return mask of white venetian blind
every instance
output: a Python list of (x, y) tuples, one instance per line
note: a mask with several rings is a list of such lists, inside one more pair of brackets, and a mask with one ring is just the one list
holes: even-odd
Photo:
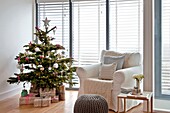
[(162, 27), (161, 25), (162, 29), (162, 45), (161, 43), (162, 47), (162, 68), (161, 83), (161, 89), (162, 89), (161, 93), (163, 94), (170, 95), (170, 0), (162, 0)]
[[(42, 0), (40, 0), (40, 3), (38, 3), (38, 26), (42, 29), (44, 28), (44, 24), (42, 20), (46, 20), (45, 19), (47, 16), (48, 20), (51, 20), (49, 24), (50, 24), (50, 27), (48, 28), (51, 28), (55, 26), (57, 27), (57, 29), (54, 36), (53, 32), (52, 31), (50, 35), (56, 39), (51, 43), (55, 44), (59, 44), (62, 45), (67, 49), (65, 50), (70, 50), (68, 49), (69, 47), (69, 2), (62, 2), (58, 0), (57, 2), (53, 0), (48, 2), (49, 1), (45, 0), (44, 1), (43, 3)], [(66, 52), (67, 54), (69, 53), (67, 52)]]
[(78, 65), (86, 65), (98, 63), (100, 57), (101, 51), (101, 50), (105, 49), (106, 38), (105, 34), (106, 30), (106, 5), (105, 1), (95, 0), (96, 1), (91, 0), (87, 1), (84, 0), (80, 1), (74, 1), (73, 4), (73, 58), (78, 61), (75, 63)]
[(138, 52), (143, 53), (143, 0), (111, 0), (110, 3), (110, 49), (115, 51), (122, 52)]

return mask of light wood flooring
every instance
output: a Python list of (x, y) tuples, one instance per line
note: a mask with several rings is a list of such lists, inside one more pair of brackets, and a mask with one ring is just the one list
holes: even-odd
[[(79, 92), (75, 91), (66, 91), (66, 95), (65, 96), (66, 100), (65, 101), (61, 101), (57, 103), (53, 103), (49, 106), (51, 107), (35, 108), (34, 109), (33, 105), (25, 105), (19, 106), (19, 96), (21, 95), (17, 95), (10, 98), (6, 99), (2, 101), (0, 101), (0, 113), (73, 113), (74, 104), (77, 98), (77, 93)], [(142, 110), (143, 105), (139, 105), (139, 106), (132, 109), (127, 112), (128, 113), (145, 113)], [(154, 111), (154, 113), (167, 113), (169, 112)], [(110, 113), (114, 113), (116, 112), (110, 111), (108, 112)]]

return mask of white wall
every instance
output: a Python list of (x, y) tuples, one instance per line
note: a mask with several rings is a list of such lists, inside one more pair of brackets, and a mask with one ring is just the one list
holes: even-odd
[[(153, 92), (153, 17), (152, 13), (153, 3), (152, 5), (153, 0), (144, 0), (144, 26), (143, 30), (144, 34), (144, 45), (143, 49), (144, 49), (143, 63), (144, 61), (143, 66), (144, 64), (143, 68), (143, 72), (145, 77), (144, 80), (144, 91), (149, 91)], [(146, 111), (146, 105), (147, 105), (145, 101), (144, 105), (143, 110)]]
[(8, 97), (16, 94), (21, 92), (21, 85), (17, 85), (15, 84), (11, 85), (6, 82), (9, 77), (14, 75), (13, 73), (18, 71), (18, 69), (16, 67), (17, 61), (14, 60), (15, 56), (21, 51), (23, 50), (22, 46), (28, 43), (28, 42), (32, 40), (32, 0), (0, 0), (0, 100), (4, 99)]

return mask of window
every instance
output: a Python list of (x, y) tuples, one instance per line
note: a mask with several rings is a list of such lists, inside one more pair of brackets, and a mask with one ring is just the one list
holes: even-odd
[(73, 4), (73, 57), (78, 61), (77, 64), (78, 65), (87, 65), (92, 64), (100, 62), (99, 61), (101, 50), (105, 49), (106, 42), (106, 38), (105, 34), (106, 30), (106, 3), (103, 1), (85, 1), (81, 0), (83, 1), (74, 1)]
[(162, 39), (162, 45), (161, 43), (162, 47), (161, 46), (162, 50), (162, 54), (161, 52), (162, 60), (161, 58), (162, 63), (162, 67), (161, 72), (162, 72), (161, 77), (161, 94), (165, 95), (169, 95), (170, 97), (170, 1), (168, 0), (162, 0), (162, 37), (161, 35)]
[(110, 49), (113, 50), (121, 52), (138, 52), (143, 53), (143, 0), (111, 0), (110, 3), (110, 45)]
[[(52, 20), (50, 22), (50, 28), (51, 28), (55, 26), (57, 27), (57, 31), (56, 29), (55, 34), (51, 33), (50, 35), (54, 37), (56, 39), (51, 43), (63, 45), (66, 49), (67, 50), (69, 50), (69, 2), (63, 2), (57, 1), (59, 2), (39, 2), (38, 5), (38, 26), (42, 29), (44, 28), (44, 24), (42, 20), (46, 20), (45, 19), (47, 16), (48, 20)], [(69, 51), (67, 51), (66, 53), (68, 56)]]

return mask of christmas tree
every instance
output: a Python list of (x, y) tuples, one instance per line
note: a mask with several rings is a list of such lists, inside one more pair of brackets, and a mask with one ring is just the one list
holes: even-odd
[(35, 34), (38, 39), (39, 43), (31, 42), (29, 44), (22, 46), (26, 49), (24, 53), (20, 53), (16, 56), (15, 60), (19, 61), (18, 62), (18, 66), (16, 66), (20, 69), (20, 73), (14, 73), (15, 77), (11, 77), (6, 81), (10, 83), (16, 83), (25, 82), (23, 83), (29, 82), (33, 84), (35, 84), (36, 88), (57, 88), (63, 84), (63, 83), (67, 83), (71, 85), (76, 84), (71, 81), (72, 78), (73, 80), (73, 71), (74, 73), (76, 69), (77, 68), (72, 66), (73, 60), (73, 58), (67, 58), (64, 53), (64, 47), (59, 44), (54, 45), (50, 42), (55, 39), (54, 38), (47, 35), (52, 31), (53, 31), (57, 28), (55, 27), (48, 29), (50, 20), (46, 19), (42, 21), (44, 22), (45, 30), (42, 30), (37, 27), (36, 28), (36, 32)]

